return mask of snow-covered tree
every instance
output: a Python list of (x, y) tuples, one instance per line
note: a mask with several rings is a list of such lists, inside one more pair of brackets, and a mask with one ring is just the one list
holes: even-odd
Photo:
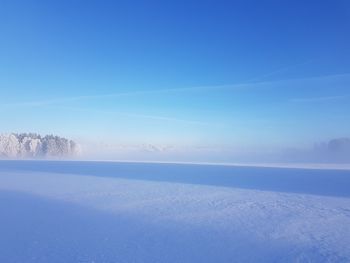
[(51, 135), (47, 135), (43, 137), (40, 135), (32, 133), (24, 133), (18, 134), (12, 133), (10, 134), (6, 134), (0, 135), (0, 157), (5, 158), (43, 158), (66, 157), (73, 156), (79, 153), (79, 146), (73, 141), (60, 137)]

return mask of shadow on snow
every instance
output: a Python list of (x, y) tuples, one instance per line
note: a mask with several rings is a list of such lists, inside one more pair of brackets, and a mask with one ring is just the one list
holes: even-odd
[(107, 162), (64, 161), (0, 161), (0, 170), (17, 171), (24, 171), (58, 173), (96, 176), (101, 177), (111, 177), (138, 180), (173, 182), (191, 184), (208, 185), (239, 188), (294, 193), (334, 196), (341, 197), (350, 197), (350, 171), (344, 170), (299, 169), (291, 168), (272, 168), (204, 165), (184, 164), (131, 163)]

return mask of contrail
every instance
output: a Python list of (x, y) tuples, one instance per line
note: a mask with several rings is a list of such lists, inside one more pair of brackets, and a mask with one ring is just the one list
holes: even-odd
[[(65, 103), (84, 100), (90, 100), (108, 98), (127, 96), (144, 95), (144, 94), (161, 93), (174, 92), (196, 90), (210, 89), (231, 88), (235, 88), (247, 86), (254, 84), (260, 84), (260, 82), (253, 82), (259, 80), (260, 80), (266, 77), (274, 75), (280, 72), (285, 71), (296, 66), (292, 66), (286, 67), (274, 71), (246, 81), (241, 83), (233, 84), (222, 85), (202, 86), (188, 87), (180, 88), (166, 89), (140, 90), (136, 91), (115, 93), (95, 95), (91, 95), (70, 97), (62, 98), (47, 100), (34, 101), (3, 104), (0, 106), (7, 107), (34, 107)], [(302, 65), (311, 62), (309, 61), (296, 65)]]
[(32, 101), (27, 102), (9, 103), (1, 104), (1, 106), (6, 107), (33, 107), (51, 105), (77, 101), (87, 100), (91, 100), (109, 98), (117, 97), (130, 96), (161, 93), (176, 92), (195, 90), (211, 89), (228, 88), (242, 87), (247, 85), (245, 82), (240, 84), (225, 85), (209, 86), (200, 86), (179, 88), (167, 89), (160, 89), (146, 90), (142, 91), (142, 90), (127, 92), (114, 93), (93, 95), (80, 96), (70, 97), (66, 97), (48, 100)]
[(117, 115), (127, 117), (139, 118), (146, 119), (156, 120), (165, 121), (178, 122), (197, 125), (213, 125), (213, 123), (204, 122), (200, 121), (183, 119), (176, 118), (164, 116), (153, 115), (149, 115), (133, 113), (120, 112), (116, 111), (97, 110), (93, 110), (84, 108), (72, 107), (57, 107), (57, 109), (62, 109), (75, 111), (88, 112), (92, 113), (109, 114)]
[[(254, 81), (277, 73), (288, 69), (289, 68), (284, 68), (275, 71), (250, 80), (242, 83), (221, 85), (203, 86), (185, 87), (181, 88), (163, 89), (141, 90), (132, 91), (128, 92), (124, 92), (104, 94), (90, 95), (70, 97), (66, 97), (48, 100), (33, 101), (10, 103), (4, 103), (0, 105), (2, 107), (37, 107), (50, 105), (54, 105), (77, 101), (92, 100), (102, 99), (107, 98), (114, 98), (126, 96), (134, 96), (150, 94), (157, 94), (173, 92), (192, 91), (212, 90), (225, 89), (235, 89), (251, 87), (258, 85), (266, 84), (270, 84), (278, 82), (291, 80), (291, 79), (286, 80), (270, 81), (262, 81), (256, 82)], [(335, 76), (340, 76), (349, 75), (349, 72), (344, 74), (337, 74), (318, 77), (300, 78), (299, 80), (316, 79), (325, 78)], [(297, 80), (299, 79), (292, 79)]]
[(260, 81), (265, 78), (268, 77), (275, 75), (279, 73), (284, 72), (289, 70), (300, 66), (309, 64), (314, 62), (314, 60), (309, 60), (304, 62), (292, 65), (275, 70), (269, 73), (267, 73), (249, 80), (249, 82)]
[(350, 96), (344, 95), (341, 95), (337, 96), (332, 96), (318, 97), (302, 98), (298, 98), (292, 99), (289, 101), (298, 103), (311, 102), (320, 102), (336, 100), (343, 99), (348, 97)]

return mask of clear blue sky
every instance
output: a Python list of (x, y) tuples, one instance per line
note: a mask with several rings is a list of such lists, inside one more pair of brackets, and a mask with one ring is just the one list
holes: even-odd
[(51, 133), (91, 141), (113, 141), (117, 143), (134, 144), (143, 143), (224, 147), (297, 147), (331, 139), (350, 136), (350, 2), (345, 0), (313, 1), (87, 1), (32, 1), (0, 0), (0, 80), (1, 102), (0, 112), (1, 132), (28, 132)]

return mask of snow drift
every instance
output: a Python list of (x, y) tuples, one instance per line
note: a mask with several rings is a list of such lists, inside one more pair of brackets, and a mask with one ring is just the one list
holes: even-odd
[(4, 134), (0, 135), (0, 158), (46, 158), (63, 157), (74, 156), (79, 153), (79, 148), (78, 144), (71, 140), (57, 136), (51, 135), (42, 136), (38, 134), (30, 133), (23, 133), (19, 134), (13, 133), (8, 134)]

